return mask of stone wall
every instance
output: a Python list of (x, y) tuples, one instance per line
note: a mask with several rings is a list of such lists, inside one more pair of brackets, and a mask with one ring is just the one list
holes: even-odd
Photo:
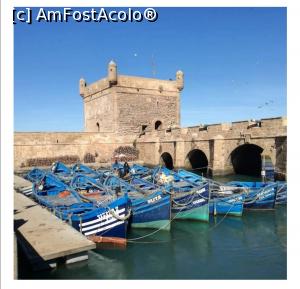
[(75, 132), (65, 133), (56, 133), (15, 133), (14, 138), (14, 164), (16, 168), (26, 164), (26, 160), (33, 158), (48, 158), (72, 155), (79, 156), (81, 162), (83, 161), (85, 154), (89, 153), (95, 156), (96, 162), (110, 162), (114, 150), (121, 145), (128, 145), (132, 146), (134, 138), (127, 136), (121, 136), (117, 137), (111, 134), (87, 133), (79, 133)]
[(107, 89), (104, 91), (102, 91), (89, 96), (84, 99), (84, 104), (85, 126), (85, 132), (101, 132), (105, 133), (110, 132), (114, 132), (116, 127), (115, 111), (115, 107), (116, 103), (114, 96), (113, 97), (111, 89)]
[[(187, 156), (189, 152), (195, 149), (201, 150), (207, 158), (209, 168), (216, 174), (226, 174), (233, 173), (233, 169), (231, 161), (231, 153), (237, 148), (245, 144), (252, 144), (262, 148), (263, 152), (266, 156), (270, 157), (274, 165), (280, 170), (286, 172), (286, 153), (287, 131), (287, 123), (286, 118), (274, 118), (272, 119), (263, 119), (256, 122), (250, 121), (245, 121), (222, 124), (216, 124), (205, 126), (196, 126), (171, 130), (162, 130), (153, 132), (149, 132), (139, 138), (137, 146), (141, 153), (144, 162), (150, 165), (157, 165), (163, 152), (168, 152), (172, 156), (175, 167), (187, 167)], [(152, 153), (142, 153), (142, 151), (148, 151)]]
[(171, 125), (179, 125), (180, 121), (179, 109), (179, 93), (175, 86), (174, 81), (169, 81), (146, 79), (140, 79), (140, 83), (133, 80), (129, 77), (120, 77), (120, 85), (119, 82), (116, 88), (117, 94), (117, 112), (118, 116), (117, 123), (117, 132), (122, 133), (137, 133), (141, 132), (143, 124), (146, 130), (155, 130), (155, 122), (159, 121), (162, 123), (160, 129), (165, 128)]
[(143, 125), (149, 130), (154, 129), (156, 120), (162, 123), (161, 128), (173, 125), (179, 125), (180, 121), (180, 115), (179, 92), (176, 81), (171, 81), (119, 75), (117, 84), (110, 86), (105, 84), (105, 79), (87, 86), (83, 94), (85, 123), (85, 132), (104, 132), (129, 133), (133, 133), (138, 134), (141, 130)]
[(149, 165), (155, 165), (159, 164), (162, 153), (170, 153), (175, 167), (187, 167), (187, 155), (194, 150), (199, 150), (203, 152), (207, 159), (209, 167), (214, 174), (225, 174), (232, 173), (233, 169), (231, 161), (231, 155), (234, 150), (246, 144), (251, 144), (257, 146), (262, 149), (264, 155), (270, 157), (274, 165), (282, 172), (286, 172), (287, 134), (287, 125), (286, 118), (275, 118), (273, 119), (264, 119), (254, 123), (246, 121), (222, 124), (217, 124), (206, 126), (195, 126), (186, 128), (174, 129), (163, 129), (155, 131), (149, 131), (139, 137), (135, 134), (129, 134), (117, 135), (113, 133), (75, 133), (15, 133), (14, 151), (15, 153), (15, 167), (19, 167), (31, 158), (48, 157), (58, 157), (68, 155), (77, 155), (82, 162), (85, 154), (89, 153), (95, 156), (97, 162), (106, 162), (111, 161), (112, 154), (117, 147), (127, 145), (136, 146), (139, 151), (139, 160)]
[(138, 134), (143, 130), (155, 130), (155, 123), (161, 122), (160, 129), (170, 126), (179, 127), (180, 123), (180, 92), (183, 88), (183, 73), (179, 70), (176, 75), (176, 80), (164, 80), (132, 76), (118, 75), (115, 62), (111, 62), (108, 67), (108, 77), (102, 79), (87, 85), (84, 79), (80, 79), (79, 84), (79, 91), (84, 103), (85, 132), (101, 132), (101, 133), (114, 132), (120, 134)]

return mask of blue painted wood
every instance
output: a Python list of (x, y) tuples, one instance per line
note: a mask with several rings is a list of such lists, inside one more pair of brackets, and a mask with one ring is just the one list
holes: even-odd
[(156, 224), (160, 224), (160, 221), (170, 222), (171, 214), (170, 212), (171, 208), (170, 196), (163, 194), (161, 190), (155, 191), (149, 191), (138, 189), (124, 180), (106, 171), (104, 171), (102, 176), (100, 176), (99, 180), (102, 181), (103, 185), (120, 194), (124, 194), (127, 193), (132, 202), (132, 217), (131, 221), (133, 226), (136, 224), (140, 224), (143, 228), (156, 228)]
[(69, 224), (86, 236), (98, 236), (113, 237), (126, 238), (128, 222), (115, 217), (116, 215), (121, 218), (129, 213), (130, 205), (128, 197), (119, 198), (102, 206), (95, 206), (93, 202), (89, 202), (81, 197), (78, 193), (69, 187), (55, 176), (51, 174), (45, 174), (44, 177), (33, 185), (33, 197), (41, 204), (47, 207), (58, 217), (69, 222)]
[(274, 209), (276, 200), (277, 192), (277, 187), (278, 187), (277, 183), (271, 182), (242, 182), (234, 181), (227, 184), (245, 189), (245, 200), (244, 207), (248, 209)]
[(25, 175), (25, 179), (30, 180), (28, 181), (35, 182), (41, 180), (46, 173), (47, 172), (38, 168), (35, 168), (33, 169)]
[[(169, 170), (165, 167), (155, 167), (151, 172), (152, 174), (151, 181), (165, 190), (172, 195), (172, 217), (185, 218), (199, 220), (208, 221), (209, 217), (209, 211), (208, 204), (210, 196), (209, 195), (209, 187), (208, 183), (203, 183), (199, 185), (185, 180), (174, 171)], [(202, 206), (203, 210), (199, 210)], [(166, 180), (165, 183), (161, 181)]]
[(80, 163), (76, 163), (78, 164), (73, 165), (71, 169), (73, 174), (82, 174), (88, 176), (92, 178), (97, 179), (99, 178), (99, 173), (95, 170), (94, 170), (87, 166)]
[[(243, 204), (245, 197), (242, 193), (232, 191), (230, 187), (226, 188), (226, 185), (216, 182), (210, 179), (204, 177), (182, 169), (178, 169), (178, 175), (184, 179), (198, 185), (202, 184), (209, 181), (211, 194), (209, 204), (210, 202), (210, 214), (218, 215), (219, 214), (223, 215), (226, 214), (236, 216), (242, 216), (243, 210)], [(224, 192), (225, 189), (226, 195)]]
[(72, 170), (63, 163), (61, 162), (55, 162), (51, 167), (50, 172), (55, 175), (61, 180), (66, 183), (70, 183), (71, 180), (73, 176), (73, 174)]

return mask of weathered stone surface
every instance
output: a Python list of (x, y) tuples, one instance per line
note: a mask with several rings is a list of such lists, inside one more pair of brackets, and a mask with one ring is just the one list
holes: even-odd
[(180, 70), (176, 75), (176, 80), (163, 80), (122, 75), (117, 75), (116, 63), (110, 63), (108, 67), (108, 77), (91, 84), (87, 86), (84, 79), (80, 79), (80, 94), (83, 98), (84, 106), (85, 132), (107, 132), (118, 133), (137, 134), (144, 130), (153, 130), (156, 128), (166, 128), (169, 126), (179, 126), (180, 122), (180, 97), (179, 93), (183, 88), (183, 74)]
[(96, 162), (110, 162), (115, 149), (120, 146), (135, 146), (139, 151), (139, 160), (151, 165), (157, 165), (163, 153), (170, 153), (175, 167), (188, 167), (188, 154), (194, 150), (201, 150), (206, 156), (209, 168), (214, 172), (220, 174), (233, 172), (233, 167), (231, 161), (231, 154), (237, 148), (245, 144), (253, 144), (262, 149), (264, 155), (268, 156), (274, 165), (284, 173), (286, 169), (287, 121), (285, 117), (256, 120), (249, 120), (225, 123), (180, 128), (180, 92), (184, 87), (183, 73), (178, 70), (175, 80), (165, 80), (119, 75), (115, 63), (111, 62), (108, 67), (108, 73), (107, 77), (88, 85), (83, 78), (79, 82), (79, 92), (83, 99), (84, 108), (85, 132), (63, 133), (15, 133), (15, 167), (21, 167), (29, 158), (48, 157), (55, 157), (67, 155), (77, 155), (82, 162), (85, 155), (89, 154), (95, 157)]

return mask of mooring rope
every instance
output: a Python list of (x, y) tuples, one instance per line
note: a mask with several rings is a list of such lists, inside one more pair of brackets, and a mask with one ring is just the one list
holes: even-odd
[[(249, 205), (247, 204), (252, 204), (258, 200), (259, 198), (258, 193), (263, 193), (268, 187), (264, 187), (260, 192), (260, 190), (257, 192), (256, 193), (255, 197), (252, 199), (248, 201), (246, 201), (246, 198), (243, 203), (244, 204)], [(245, 190), (245, 194), (249, 194), (250, 190), (250, 188), (244, 188)], [(276, 198), (276, 193), (275, 195), (275, 200)]]
[(174, 198), (172, 198), (172, 202), (176, 205), (180, 207), (188, 206), (189, 205), (194, 201), (196, 193), (196, 191), (193, 191), (193, 192), (190, 198), (186, 203), (182, 203), (176, 202)]
[[(152, 235), (155, 234), (163, 228), (160, 228), (155, 231), (151, 233), (135, 238), (129, 239), (126, 240), (131, 243), (141, 244), (145, 244), (162, 243), (169, 243), (169, 242), (181, 239), (183, 238), (174, 238), (170, 240), (166, 241), (161, 240), (153, 241), (135, 241), (138, 240), (143, 239)], [(219, 224), (223, 222), (228, 215), (234, 204), (232, 204), (232, 205), (228, 210), (226, 213), (219, 222), (212, 227), (207, 230), (210, 231), (216, 228)], [(170, 221), (168, 224), (171, 224), (177, 216), (181, 211), (179, 211)], [(188, 213), (187, 214), (188, 216)]]
[(112, 216), (118, 220), (123, 221), (127, 221), (125, 220), (129, 219), (130, 215), (131, 215), (131, 211), (132, 211), (130, 207), (128, 210), (128, 214), (123, 217), (122, 217), (119, 215), (115, 213), (114, 209), (112, 209), (108, 208), (108, 209)]
[(183, 208), (177, 213), (176, 214), (173, 218), (171, 218), (167, 223), (156, 230), (148, 234), (135, 238), (127, 239), (128, 242), (133, 242), (133, 241), (145, 238), (155, 234), (160, 231), (164, 228), (171, 224), (171, 223), (177, 216), (182, 210)]

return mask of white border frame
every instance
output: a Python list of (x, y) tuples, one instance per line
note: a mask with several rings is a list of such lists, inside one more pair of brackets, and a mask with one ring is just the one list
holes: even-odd
[[(225, 287), (236, 288), (251, 288), (258, 286), (277, 288), (291, 288), (298, 283), (298, 270), (296, 262), (299, 257), (298, 248), (300, 244), (294, 232), (298, 230), (298, 223), (293, 212), (297, 211), (296, 202), (300, 202), (291, 194), (298, 195), (296, 183), (298, 172), (297, 160), (294, 156), (300, 155), (295, 149), (297, 142), (297, 134), (299, 130), (296, 117), (299, 107), (299, 75), (298, 70), (300, 66), (299, 59), (300, 48), (298, 39), (300, 34), (298, 30), (300, 14), (296, 1), (276, 1), (266, 0), (260, 1), (254, 0), (236, 1), (199, 1), (195, 2), (190, 0), (169, 3), (165, 0), (141, 1), (101, 1), (89, 0), (85, 1), (73, 0), (52, 1), (46, 0), (27, 1), (23, 0), (10, 0), (1, 2), (1, 107), (1, 285), (5, 288), (51, 288), (55, 286), (72, 286), (72, 288), (81, 288), (85, 286), (100, 286), (106, 288), (113, 288), (119, 285), (130, 288), (137, 286), (154, 286), (165, 285), (176, 287), (188, 286), (192, 288), (198, 288), (203, 286), (207, 288)], [(236, 7), (288, 7), (288, 124), (288, 167), (289, 189), (288, 224), (288, 281), (209, 281), (183, 281), (179, 280), (169, 281), (102, 281), (98, 280), (82, 281), (78, 280), (66, 281), (53, 280), (49, 281), (31, 281), (13, 280), (13, 224), (12, 220), (13, 208), (13, 200), (12, 196), (13, 188), (13, 100), (14, 93), (13, 86), (13, 35), (12, 12), (13, 7), (100, 7), (195, 7)], [(292, 259), (296, 259), (294, 265)]]

